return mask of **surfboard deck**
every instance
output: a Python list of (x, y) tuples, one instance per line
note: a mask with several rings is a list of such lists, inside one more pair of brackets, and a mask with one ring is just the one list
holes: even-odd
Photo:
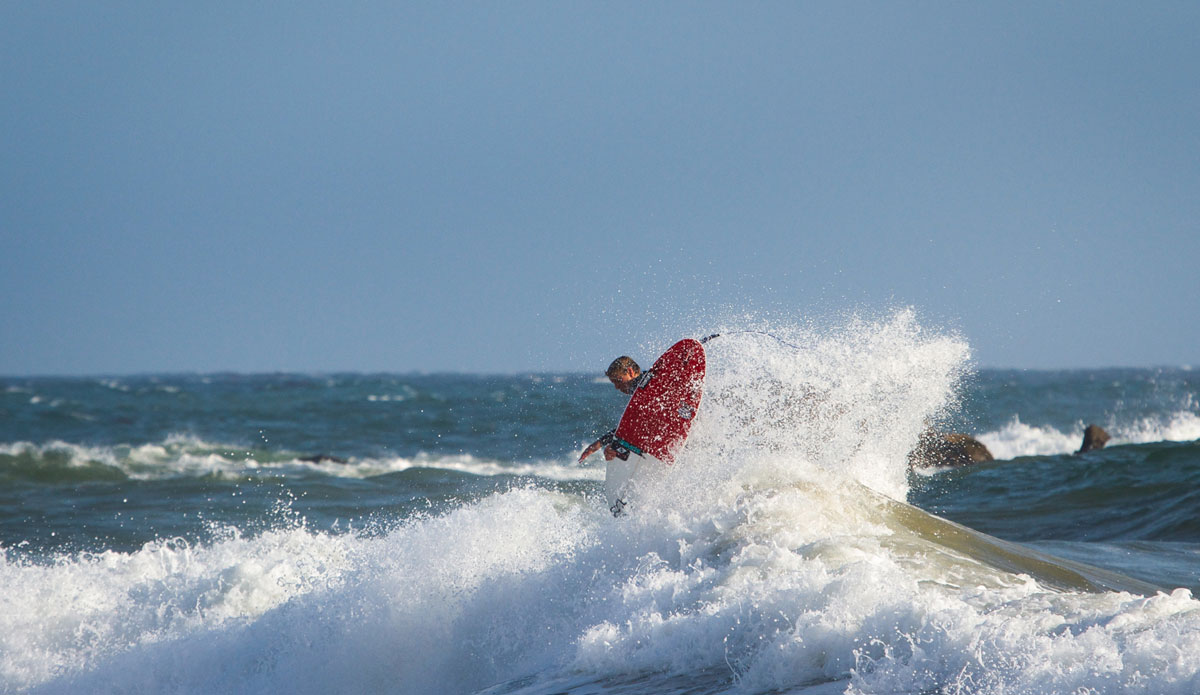
[[(686, 438), (700, 405), (706, 366), (706, 356), (700, 341), (688, 338), (678, 342), (662, 354), (642, 379), (631, 398), (614, 433), (617, 451), (653, 457), (668, 464), (674, 463), (676, 453)], [(606, 491), (611, 506), (620, 500), (639, 463), (631, 457), (629, 461), (611, 461), (606, 470)]]

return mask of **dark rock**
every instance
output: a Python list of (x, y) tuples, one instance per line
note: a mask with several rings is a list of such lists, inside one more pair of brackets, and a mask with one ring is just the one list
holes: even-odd
[(1076, 453), (1081, 454), (1086, 452), (1103, 448), (1110, 439), (1110, 435), (1102, 428), (1094, 424), (1089, 424), (1085, 430), (1082, 443), (1080, 450)]
[(917, 467), (941, 467), (962, 466), (995, 460), (986, 446), (970, 435), (953, 433), (940, 433), (929, 431), (921, 436), (917, 447), (908, 455), (910, 466)]
[(348, 460), (325, 454), (319, 454), (315, 455), (297, 458), (298, 460), (303, 462), (318, 463), (330, 462), (340, 464), (347, 464)]

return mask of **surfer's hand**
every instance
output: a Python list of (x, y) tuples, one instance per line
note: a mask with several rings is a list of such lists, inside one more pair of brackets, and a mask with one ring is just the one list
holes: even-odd
[(582, 463), (587, 458), (602, 447), (605, 439), (601, 438), (587, 447), (582, 453), (578, 459), (578, 463)]
[(610, 461), (614, 458), (619, 458), (624, 461), (629, 459), (629, 451), (623, 448), (619, 450), (615, 446), (609, 445), (604, 450), (605, 461)]

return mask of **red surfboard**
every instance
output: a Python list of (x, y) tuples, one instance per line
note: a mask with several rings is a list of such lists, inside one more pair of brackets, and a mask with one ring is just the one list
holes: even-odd
[(620, 454), (622, 448), (634, 453), (652, 456), (666, 463), (673, 463), (676, 451), (686, 438), (700, 404), (706, 365), (705, 352), (699, 340), (683, 339), (667, 350), (642, 377), (626, 408), (614, 435), (616, 439), (614, 445)]

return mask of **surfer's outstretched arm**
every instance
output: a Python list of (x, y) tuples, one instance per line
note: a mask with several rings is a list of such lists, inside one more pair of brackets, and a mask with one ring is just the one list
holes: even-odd
[(611, 444), (613, 441), (614, 432), (610, 431), (602, 436), (586, 448), (580, 456), (577, 462), (581, 463), (587, 458), (598, 450)]
[[(607, 447), (613, 443), (613, 434), (617, 430), (608, 430), (604, 435), (591, 444), (589, 444), (587, 449), (584, 449), (582, 454), (580, 454), (580, 463), (589, 456), (594, 454), (601, 449)], [(606, 454), (604, 459), (613, 459)]]
[(600, 439), (588, 446), (581, 454), (577, 463), (581, 463), (591, 455), (604, 446), (604, 441)]

